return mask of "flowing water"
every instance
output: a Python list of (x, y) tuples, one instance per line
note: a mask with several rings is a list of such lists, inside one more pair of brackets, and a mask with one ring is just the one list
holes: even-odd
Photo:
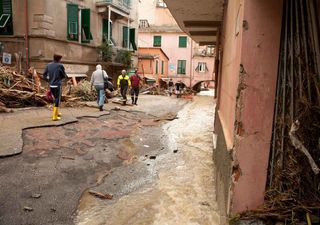
[[(204, 96), (196, 96), (193, 101), (185, 106), (178, 114), (178, 119), (164, 124), (160, 133), (161, 138), (155, 138), (150, 130), (150, 138), (147, 132), (138, 137), (132, 137), (132, 143), (135, 144), (140, 140), (149, 138), (157, 141), (159, 146), (165, 146), (164, 151), (156, 154), (156, 159), (151, 162), (144, 156), (139, 156), (137, 160), (130, 165), (132, 171), (134, 167), (137, 171), (148, 170), (142, 177), (132, 178), (131, 174), (122, 182), (129, 182), (133, 188), (113, 200), (100, 200), (84, 193), (80, 201), (75, 222), (77, 225), (133, 225), (137, 224), (172, 225), (194, 225), (198, 224), (219, 225), (220, 222), (215, 199), (213, 155), (213, 123), (215, 102), (212, 97)], [(146, 182), (141, 184), (136, 184), (140, 180), (149, 179), (145, 177), (151, 177), (150, 182)], [(128, 168), (123, 168), (125, 174)], [(105, 187), (102, 191), (108, 192)], [(108, 182), (107, 178), (104, 182)]]

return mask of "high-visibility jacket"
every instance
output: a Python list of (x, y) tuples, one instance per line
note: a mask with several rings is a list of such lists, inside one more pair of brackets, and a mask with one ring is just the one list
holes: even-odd
[(127, 75), (119, 75), (118, 77), (117, 84), (118, 88), (120, 85), (120, 87), (131, 86), (131, 82), (129, 76)]

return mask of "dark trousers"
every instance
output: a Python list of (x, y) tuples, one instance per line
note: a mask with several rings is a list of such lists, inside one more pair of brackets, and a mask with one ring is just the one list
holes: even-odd
[(59, 87), (50, 87), (50, 90), (54, 98), (54, 107), (59, 107), (61, 99), (61, 86), (57, 86)]
[(127, 100), (127, 96), (128, 86), (123, 86), (121, 87), (120, 88), (120, 92), (123, 99)]
[(137, 103), (137, 101), (139, 93), (139, 87), (132, 87), (130, 93), (131, 91), (131, 98), (133, 103)]

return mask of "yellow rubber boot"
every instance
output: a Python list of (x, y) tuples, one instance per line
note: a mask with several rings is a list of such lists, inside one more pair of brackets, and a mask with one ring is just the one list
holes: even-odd
[(62, 116), (62, 112), (61, 114), (58, 107), (57, 108), (57, 116), (60, 117)]
[(58, 117), (58, 108), (56, 107), (55, 106), (53, 110), (52, 119), (53, 121), (57, 121), (60, 120), (60, 117)]

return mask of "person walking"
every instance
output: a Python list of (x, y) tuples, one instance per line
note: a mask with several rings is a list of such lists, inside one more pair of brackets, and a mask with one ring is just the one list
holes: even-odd
[(91, 79), (91, 90), (93, 89), (93, 85), (94, 86), (97, 92), (97, 103), (100, 111), (103, 111), (103, 107), (105, 102), (105, 96), (104, 81), (107, 80), (108, 76), (105, 70), (102, 70), (102, 66), (97, 64), (96, 69), (92, 74)]
[(177, 98), (181, 98), (182, 90), (182, 82), (180, 81), (178, 81), (175, 85)]
[(126, 72), (126, 70), (122, 70), (122, 74), (118, 76), (117, 85), (119, 89), (120, 87), (120, 92), (124, 102), (125, 104), (127, 100), (127, 93), (128, 89), (131, 85), (131, 82), (129, 77)]
[(140, 81), (141, 79), (139, 75), (138, 76), (138, 71), (136, 68), (135, 73), (135, 74), (130, 77), (131, 85), (131, 94), (132, 104), (133, 104), (137, 105), (138, 95), (139, 95)]
[(53, 58), (53, 62), (52, 62), (47, 65), (43, 74), (43, 78), (49, 83), (50, 90), (54, 98), (54, 105), (52, 117), (53, 122), (61, 119), (61, 113), (59, 112), (59, 108), (60, 104), (62, 91), (61, 90), (62, 84), (62, 80), (66, 78), (67, 76), (65, 72), (65, 68), (64, 67), (60, 62), (62, 58), (62, 55), (56, 54), (54, 54)]
[(173, 82), (171, 77), (168, 83), (168, 88), (169, 96), (172, 96), (173, 91), (174, 87), (174, 83)]

